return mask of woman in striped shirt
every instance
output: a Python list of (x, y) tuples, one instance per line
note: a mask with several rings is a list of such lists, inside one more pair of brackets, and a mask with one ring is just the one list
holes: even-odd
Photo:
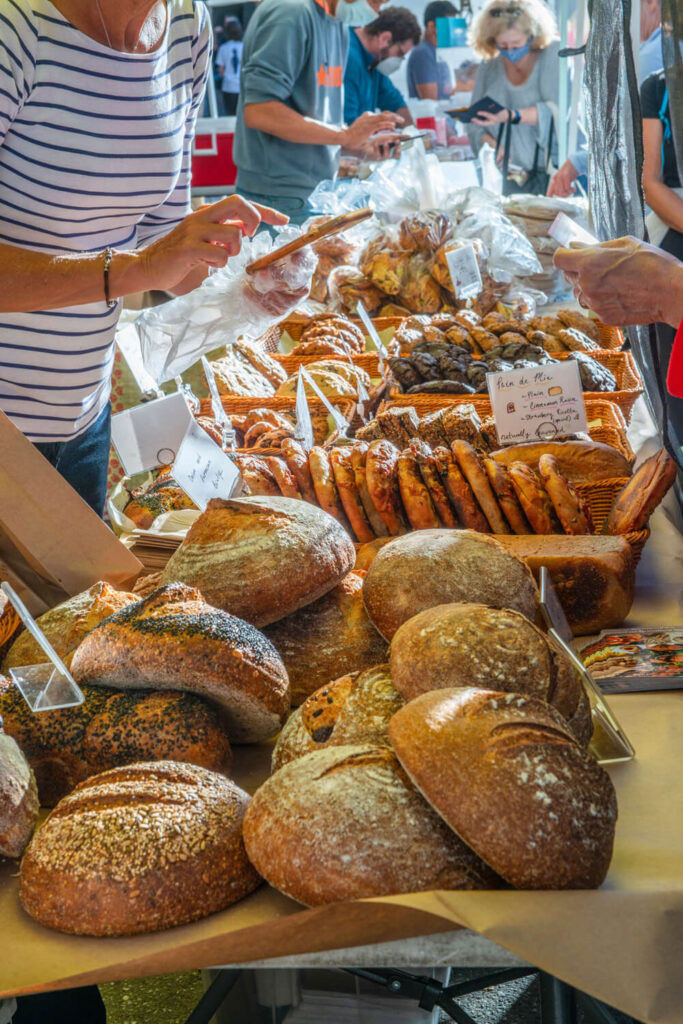
[(281, 225), (287, 218), (234, 197), (190, 213), (191, 142), (210, 64), (211, 32), (205, 5), (189, 0), (5, 0), (0, 5), (0, 407), (99, 513), (104, 506), (109, 445), (109, 393), (114, 334), (123, 295), (162, 288), (180, 295), (199, 285), (211, 267), (221, 267), (239, 250), (243, 234), (253, 234), (261, 219)]

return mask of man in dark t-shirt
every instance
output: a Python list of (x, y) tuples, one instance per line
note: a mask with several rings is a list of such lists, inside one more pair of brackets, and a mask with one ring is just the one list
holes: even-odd
[(408, 91), (411, 98), (439, 100), (450, 97), (452, 90), (450, 70), (445, 62), (437, 59), (437, 38), (436, 19), (446, 17), (455, 17), (458, 13), (456, 7), (448, 0), (433, 0), (424, 10), (425, 29), (422, 42), (412, 50), (408, 59), (407, 73)]

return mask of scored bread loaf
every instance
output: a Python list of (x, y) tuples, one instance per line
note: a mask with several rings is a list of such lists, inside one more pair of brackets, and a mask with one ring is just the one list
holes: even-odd
[(308, 698), (289, 718), (275, 744), (272, 759), (272, 771), (276, 770), (295, 758), (325, 747), (361, 743), (376, 745), (388, 745), (387, 724), (394, 712), (403, 705), (404, 700), (394, 687), (387, 664), (380, 664), (361, 672), (352, 672), (322, 687)]
[[(38, 617), (37, 622), (56, 652), (68, 667), (73, 653), (85, 636), (106, 617), (138, 600), (135, 594), (115, 590), (108, 582), (98, 582), (85, 591), (60, 604)], [(11, 668), (42, 663), (46, 659), (43, 650), (28, 631), (23, 631), (11, 645), (2, 665), (2, 670), (6, 672)]]
[(230, 500), (214, 499), (191, 528), (183, 542), (167, 563), (163, 576), (164, 583), (179, 581), (199, 588), (209, 603), (259, 626), (276, 621), (319, 598), (333, 588), (353, 566), (355, 555), (353, 544), (345, 529), (329, 515), (307, 502), (289, 498), (260, 497)]
[(156, 931), (205, 917), (243, 898), (261, 883), (246, 855), (240, 833), (249, 796), (223, 776), (195, 766), (168, 761), (137, 764), (112, 770), (86, 780), (60, 802), (35, 835), (21, 863), (20, 898), (24, 909), (43, 925), (64, 932), (83, 935), (112, 936)]
[(181, 690), (203, 696), (222, 710), (229, 740), (239, 743), (258, 742), (271, 737), (279, 731), (289, 708), (289, 685), (285, 667), (273, 645), (254, 626), (207, 604), (198, 590), (181, 584), (170, 584), (161, 587), (146, 598), (118, 612), (97, 627), (88, 635), (74, 654), (72, 672), (77, 682), (128, 690)]
[(188, 762), (227, 775), (231, 762), (230, 745), (218, 711), (199, 697), (181, 692), (119, 692), (83, 684), (84, 702), (77, 707), (47, 710), (36, 715), (31, 712), (16, 687), (8, 680), (0, 678), (0, 716), (6, 733), (16, 740), (35, 774), (40, 802), (43, 807), (52, 807), (79, 783), (93, 774), (136, 761), (169, 760)]
[(385, 660), (388, 646), (368, 617), (363, 602), (363, 576), (351, 571), (336, 587), (318, 600), (263, 630), (282, 658), (288, 673), (291, 687), (291, 701), (294, 706), (301, 704), (307, 697), (321, 686), (346, 673), (367, 668)]
[(461, 687), (471, 687), (519, 693), (547, 701), (559, 711), (580, 742), (587, 744), (591, 735), (590, 707), (581, 682), (570, 661), (535, 624), (516, 611), (493, 609), (481, 604), (459, 603), (435, 606), (420, 613), (400, 626), (392, 640), (390, 650), (390, 671), (395, 686), (406, 701), (431, 690)]
[(13, 738), (2, 731), (2, 725), (0, 720), (0, 857), (19, 858), (30, 839), (39, 814), (39, 804), (36, 782), (33, 772), (24, 755)]
[(437, 889), (474, 889), (495, 887), (499, 881), (463, 843), (459, 840), (425, 802), (404, 773), (390, 748), (365, 745), (336, 746), (310, 753), (285, 765), (265, 782), (255, 794), (244, 818), (244, 841), (250, 860), (267, 881), (285, 894), (309, 906), (377, 896)]
[(603, 882), (611, 859), (617, 810), (615, 793), (610, 778), (586, 750), (577, 743), (559, 713), (541, 700), (516, 694), (474, 689), (449, 689), (424, 693), (398, 711), (389, 723), (389, 738), (410, 778), (449, 825), (499, 875), (516, 888), (539, 889), (596, 888)]
[(396, 538), (379, 550), (368, 570), (363, 587), (364, 600), (369, 616), (383, 635), (390, 640), (400, 625), (424, 609), (445, 603), (464, 601), (482, 603), (492, 607), (514, 609), (532, 620), (536, 615), (537, 589), (530, 571), (522, 560), (507, 553), (497, 539), (470, 531), (450, 530), (425, 530)]

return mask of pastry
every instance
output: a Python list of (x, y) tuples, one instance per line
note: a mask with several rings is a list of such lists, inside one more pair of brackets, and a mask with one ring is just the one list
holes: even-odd
[(234, 460), (241, 473), (249, 494), (254, 495), (261, 495), (280, 496), (281, 492), (271, 468), (267, 464), (265, 459), (239, 453), (234, 456)]
[(463, 475), (451, 451), (444, 447), (437, 447), (434, 454), (440, 474), (451, 503), (456, 512), (460, 527), (475, 530), (482, 532), (490, 532), (490, 528), (487, 520), (477, 502), (469, 484)]
[(552, 504), (537, 473), (530, 467), (522, 463), (513, 462), (508, 469), (510, 478), (521, 505), (534, 533), (541, 534), (549, 534), (556, 532), (554, 512)]
[(362, 543), (373, 539), (375, 535), (365, 512), (356, 483), (355, 473), (353, 468), (350, 450), (343, 448), (334, 448), (330, 456), (330, 460), (335, 481), (341, 502), (354, 534), (357, 540)]
[(450, 504), (447, 493), (439, 473), (435, 457), (427, 444), (423, 441), (413, 440), (410, 446), (410, 450), (416, 458), (423, 481), (427, 488), (436, 512), (444, 526), (454, 528), (458, 526), (458, 521)]
[(571, 351), (568, 357), (578, 363), (580, 376), (583, 390), (593, 392), (613, 392), (618, 390), (617, 380), (613, 373), (605, 366), (584, 352), (578, 351)]
[(663, 447), (659, 452), (644, 461), (627, 484), (618, 495), (601, 531), (607, 534), (621, 534), (631, 531), (645, 529), (650, 516), (674, 482), (677, 474), (677, 465)]
[(451, 449), (460, 469), (470, 485), (477, 501), (483, 512), (493, 532), (497, 534), (508, 533), (509, 529), (493, 492), (484, 466), (478, 454), (471, 444), (463, 440), (456, 440), (452, 442)]
[(483, 463), (490, 483), (499, 505), (512, 531), (517, 534), (525, 534), (531, 532), (523, 511), (517, 496), (507, 468), (503, 465), (490, 458), (484, 458)]
[(314, 489), (318, 503), (322, 509), (330, 515), (350, 534), (351, 527), (343, 508), (334, 477), (329, 455), (323, 448), (315, 446), (309, 452), (309, 466)]
[(389, 532), (382, 518), (379, 514), (372, 500), (366, 479), (367, 459), (369, 445), (363, 441), (356, 441), (351, 451), (351, 462), (355, 477), (356, 485), (366, 515), (374, 535), (378, 537), (387, 536)]
[(600, 347), (601, 337), (599, 326), (593, 319), (577, 311), (573, 310), (562, 309), (557, 311), (557, 319), (569, 328), (574, 328), (586, 335), (591, 339)]
[(402, 503), (411, 526), (415, 530), (437, 529), (441, 526), (441, 522), (436, 512), (428, 490), (423, 481), (415, 455), (409, 450), (403, 452), (398, 459), (398, 480)]
[(574, 328), (567, 328), (557, 333), (558, 337), (566, 347), (568, 349), (574, 351), (592, 351), (599, 350), (600, 346), (587, 335), (580, 331)]
[(543, 454), (550, 454), (554, 455), (564, 476), (573, 483), (588, 483), (598, 480), (631, 476), (631, 466), (622, 453), (608, 445), (590, 440), (553, 440), (541, 442), (528, 442), (509, 446), (490, 453), (493, 459), (509, 467), (514, 462), (522, 462), (534, 469), (538, 466), (538, 461)]
[(406, 531), (407, 526), (401, 501), (398, 479), (398, 461), (400, 453), (396, 447), (386, 440), (376, 440), (369, 445), (366, 463), (366, 482), (370, 498), (389, 535), (398, 535)]
[(290, 472), (293, 476), (303, 499), (312, 504), (318, 504), (309, 465), (308, 455), (301, 443), (292, 438), (287, 438), (282, 441), (282, 455)]
[(552, 455), (544, 454), (539, 460), (539, 471), (545, 490), (549, 497), (565, 533), (570, 534), (589, 534), (593, 532), (593, 526), (589, 508), (576, 491), (574, 487), (561, 472), (556, 458)]
[(297, 499), (301, 499), (301, 495), (298, 489), (295, 477), (289, 469), (286, 462), (282, 459), (276, 456), (268, 456), (265, 460), (277, 483), (280, 492), (284, 497)]

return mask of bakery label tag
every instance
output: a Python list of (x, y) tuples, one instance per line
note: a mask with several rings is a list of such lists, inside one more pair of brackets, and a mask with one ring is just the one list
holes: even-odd
[(578, 365), (575, 361), (569, 360), (544, 364), (531, 368), (488, 373), (486, 377), (500, 446), (529, 441), (551, 440), (561, 435), (587, 431), (587, 420)]
[(474, 298), (481, 293), (483, 284), (479, 266), (473, 244), (469, 244), (446, 251), (446, 258), (455, 296), (459, 301)]
[(597, 238), (578, 224), (564, 213), (560, 212), (555, 219), (548, 230), (548, 235), (556, 241), (561, 247), (566, 247), (570, 246), (572, 242), (578, 242), (585, 245), (598, 245), (599, 242)]
[(303, 446), (306, 451), (310, 451), (314, 444), (314, 435), (308, 402), (305, 390), (305, 384), (303, 376), (299, 372), (297, 383), (295, 412), (296, 410), (296, 420), (294, 438)]
[(177, 392), (115, 414), (112, 418), (111, 425), (112, 441), (125, 472), (129, 476), (163, 465), (172, 463), (192, 418), (185, 395)]
[(173, 478), (188, 495), (201, 511), (205, 510), (209, 501), (214, 498), (228, 499), (240, 493), (243, 483), (239, 470), (232, 460), (196, 422), (192, 420), (182, 441), (172, 468)]

